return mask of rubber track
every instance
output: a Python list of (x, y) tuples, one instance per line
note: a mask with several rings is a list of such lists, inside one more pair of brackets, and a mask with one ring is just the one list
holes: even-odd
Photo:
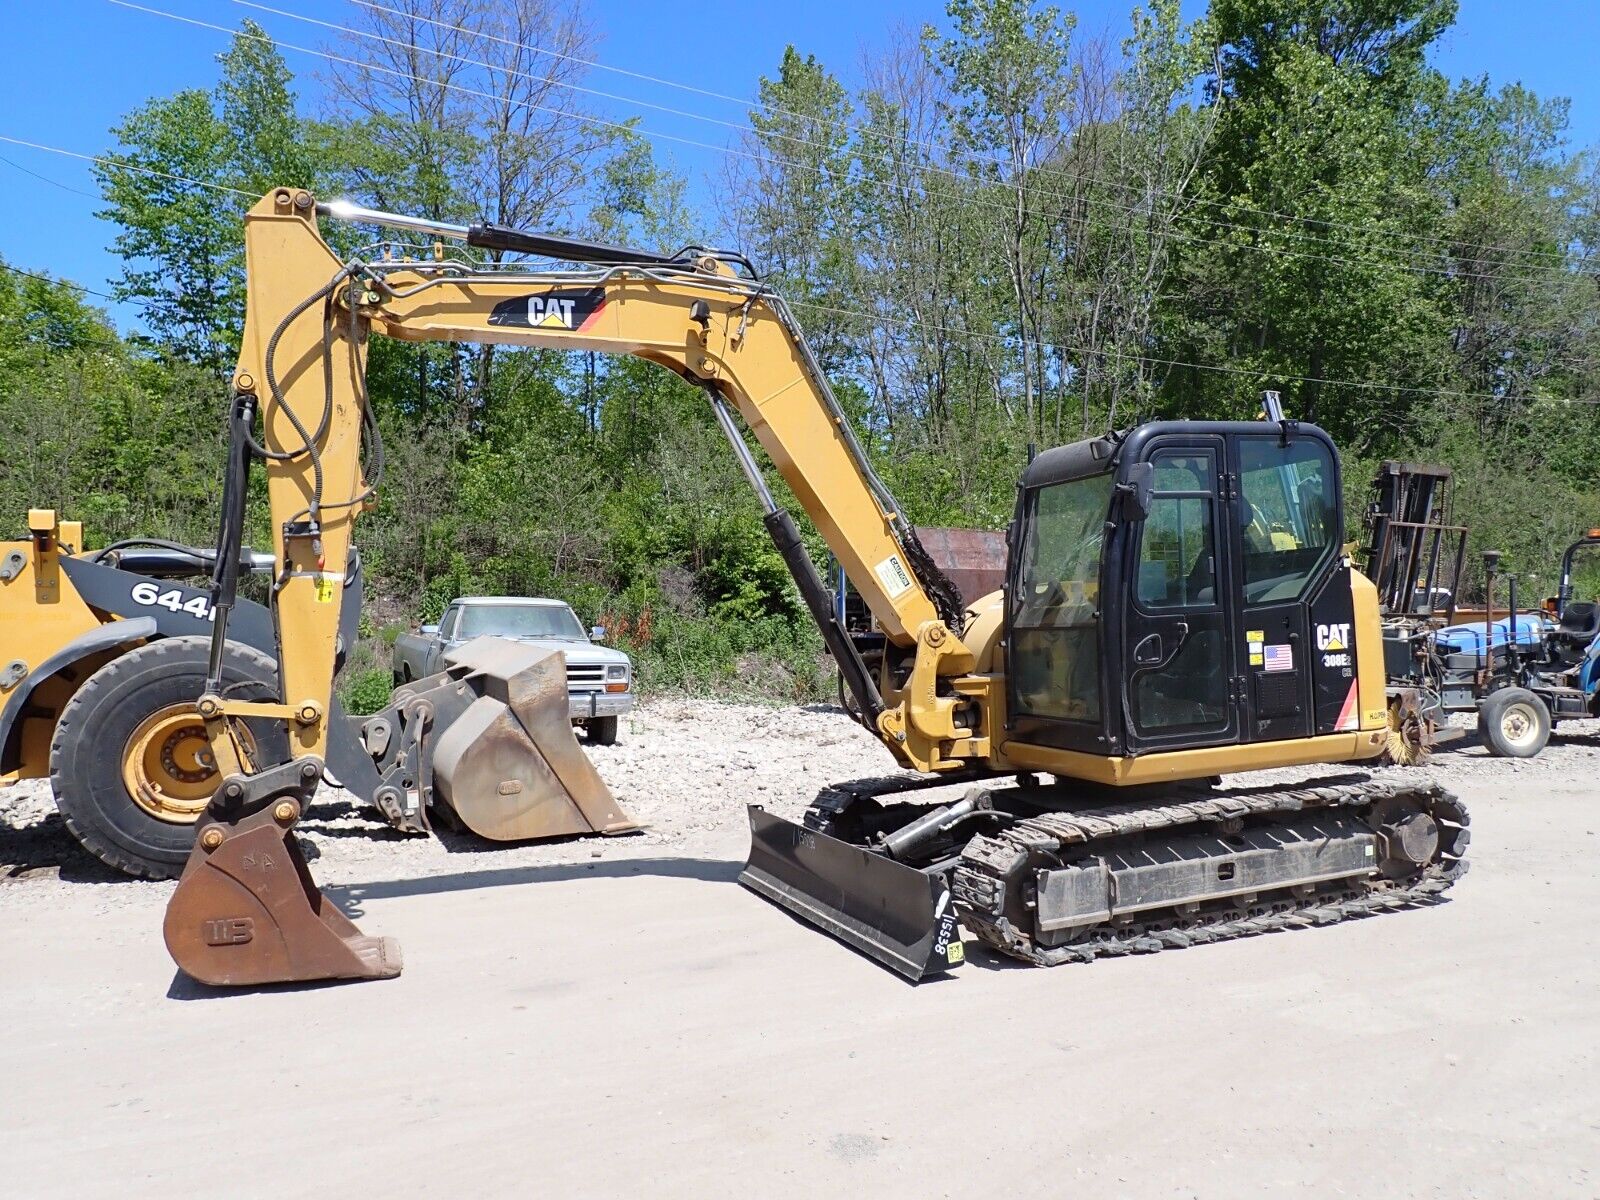
[[(975, 837), (963, 852), (952, 879), (953, 894), (964, 924), (981, 942), (1009, 956), (1046, 966), (1177, 948), (1290, 929), (1324, 925), (1392, 910), (1438, 903), (1446, 890), (1465, 874), (1468, 813), (1456, 796), (1437, 786), (1369, 780), (1354, 783), (1316, 784), (1287, 789), (1217, 792), (1164, 805), (1123, 804), (1029, 818), (995, 834)], [(1107, 838), (1240, 818), (1284, 815), (1321, 809), (1366, 808), (1393, 797), (1413, 799), (1440, 823), (1442, 857), (1409, 883), (1370, 882), (1331, 896), (1327, 893), (1301, 900), (1283, 894), (1244, 908), (1222, 909), (1191, 917), (1171, 916), (1164, 928), (1159, 914), (1138, 924), (1092, 931), (1086, 940), (1063, 946), (1041, 947), (1006, 917), (1007, 888), (1022, 883), (1045, 856)]]

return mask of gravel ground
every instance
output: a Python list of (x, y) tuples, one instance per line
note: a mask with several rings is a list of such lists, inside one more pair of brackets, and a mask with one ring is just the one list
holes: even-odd
[(762, 1197), (1060, 1195), (1237, 1199), (1245, 1196), (1596, 1197), (1600, 1147), (1600, 995), (1599, 724), (1568, 725), (1538, 760), (1496, 760), (1467, 738), (1426, 770), (1461, 795), (1474, 813), (1473, 871), (1444, 905), (1322, 928), (1044, 972), (977, 953), (953, 976), (914, 987), (732, 884), (747, 843), (745, 801), (797, 815), (822, 783), (885, 773), (889, 756), (838, 712), (663, 701), (646, 705), (595, 763), (647, 832), (615, 840), (491, 847), (464, 837), (402, 839), (331, 791), (302, 824), (320, 882), (368, 931), (401, 939), (406, 973), (391, 982), (214, 992), (176, 975), (159, 942), (162, 908), (172, 885), (118, 881), (74, 848), (39, 785), (0, 792), (0, 1072), (15, 1103), (0, 1106), (0, 1195), (110, 1197), (353, 1195)]
[[(299, 827), (320, 882), (339, 885), (374, 877), (409, 878), (479, 869), (582, 862), (594, 859), (706, 854), (732, 829), (745, 827), (744, 805), (754, 801), (784, 815), (797, 816), (827, 782), (893, 773), (894, 764), (877, 740), (833, 707), (777, 708), (666, 698), (643, 704), (624, 721), (618, 745), (584, 747), (625, 810), (646, 827), (641, 833), (610, 839), (576, 839), (552, 843), (504, 845), (440, 829), (433, 838), (398, 834), (349, 793), (325, 787)], [(44, 897), (65, 887), (105, 886), (108, 902), (172, 885), (125, 880), (107, 870), (75, 844), (56, 813), (47, 780), (0, 789), (0, 884), (19, 885), (6, 894)]]
[[(432, 838), (396, 833), (347, 792), (325, 787), (300, 827), (319, 881), (328, 885), (352, 884), (375, 877), (412, 878), (471, 870), (679, 855), (694, 857), (721, 851), (730, 835), (745, 830), (744, 806), (753, 801), (783, 816), (796, 817), (825, 783), (894, 774), (894, 764), (877, 740), (833, 707), (776, 708), (685, 699), (661, 699), (645, 703), (626, 719), (618, 745), (585, 749), (625, 809), (647, 827), (641, 833), (613, 839), (575, 839), (556, 843), (504, 845), (441, 829)], [(45, 897), (66, 887), (100, 886), (109, 905), (139, 892), (172, 886), (122, 879), (77, 847), (56, 813), (47, 781), (29, 781), (0, 792), (0, 886), (27, 884), (6, 894), (14, 901)], [(1466, 736), (1438, 753), (1428, 768), (1452, 787), (1502, 782), (1507, 795), (1554, 778), (1600, 777), (1600, 721), (1568, 722), (1544, 754), (1533, 760), (1498, 759), (1479, 746), (1469, 718)], [(1288, 781), (1339, 772), (1339, 768), (1316, 766), (1253, 774), (1253, 782)]]

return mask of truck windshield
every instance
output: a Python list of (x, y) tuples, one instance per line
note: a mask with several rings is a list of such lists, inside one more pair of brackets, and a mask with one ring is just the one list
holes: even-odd
[(583, 629), (571, 609), (564, 605), (463, 605), (458, 638), (465, 639), (484, 636), (586, 640)]

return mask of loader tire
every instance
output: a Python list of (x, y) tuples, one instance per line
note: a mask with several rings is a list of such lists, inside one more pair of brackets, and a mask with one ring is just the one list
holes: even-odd
[(618, 740), (619, 716), (594, 717), (586, 721), (585, 726), (588, 739), (595, 744), (605, 746), (614, 745)]
[(1547, 743), (1551, 732), (1551, 717), (1543, 701), (1531, 691), (1518, 687), (1504, 687), (1490, 694), (1478, 706), (1478, 720), (1480, 739), (1493, 754), (1506, 757), (1530, 758), (1539, 754)]
[[(194, 842), (194, 823), (219, 777), (195, 756), (207, 752), (192, 706), (204, 689), (208, 669), (209, 639), (187, 637), (156, 640), (111, 660), (87, 679), (67, 703), (56, 726), (51, 749), (51, 782), (58, 807), (69, 830), (88, 851), (114, 870), (146, 880), (176, 878), (182, 871)], [(229, 695), (241, 699), (277, 699), (277, 668), (272, 658), (230, 641), (224, 655), (223, 680), (232, 689)], [(260, 762), (273, 763), (288, 759), (287, 736), (280, 721), (252, 720), (245, 725)]]

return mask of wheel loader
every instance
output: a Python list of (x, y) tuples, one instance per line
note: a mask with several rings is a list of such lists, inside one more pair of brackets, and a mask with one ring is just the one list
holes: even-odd
[[(63, 520), (51, 509), (29, 511), (26, 536), (0, 545), (0, 771), (0, 786), (31, 778), (48, 778), (67, 828), (84, 848), (116, 871), (141, 878), (175, 878), (189, 856), (194, 823), (217, 786), (203, 725), (193, 707), (208, 664), (208, 593), (180, 581), (211, 571), (209, 551), (142, 539), (86, 552), (81, 522)], [(270, 614), (260, 605), (242, 603), (223, 662), (228, 687), (269, 686), (276, 669)], [(271, 556), (248, 553), (244, 565), (249, 571), (271, 568)], [(277, 731), (258, 723), (249, 732), (271, 744)]]
[[(51, 509), (30, 510), (27, 537), (0, 546), (0, 785), (46, 776), (69, 833), (106, 866), (135, 878), (176, 879), (189, 859), (196, 824), (220, 781), (195, 702), (207, 679), (213, 612), (211, 594), (182, 581), (214, 570), (215, 551), (139, 537), (87, 552), (81, 522), (63, 520)], [(437, 798), (426, 775), (409, 812), (382, 777), (408, 768), (399, 741), (376, 758), (365, 750), (369, 721), (344, 714), (335, 695), (329, 701), (327, 765), (333, 778), (400, 830), (426, 833), (426, 810)], [(278, 666), (272, 613), (262, 604), (236, 598), (222, 655), (222, 683), (233, 695), (249, 689), (261, 700), (273, 697)], [(524, 824), (508, 831), (484, 822), (472, 807), (446, 813), (453, 822), (491, 841), (627, 831), (635, 826), (609, 804), (536, 829)], [(353, 554), (344, 575), (337, 660), (355, 643), (363, 589), (360, 561)], [(240, 729), (261, 754), (282, 755), (288, 747), (280, 724), (255, 718)], [(239, 551), (239, 570), (270, 574), (273, 556), (245, 549)], [(453, 670), (474, 692), (505, 685), (458, 666)]]
[[(318, 892), (293, 833), (331, 761), (333, 681), (356, 518), (374, 500), (383, 454), (364, 388), (368, 338), (461, 341), (636, 355), (697, 384), (765, 513), (764, 523), (837, 663), (859, 718), (906, 773), (889, 782), (827, 788), (800, 823), (752, 807), (746, 886), (914, 980), (964, 959), (960, 927), (1000, 952), (1042, 965), (1178, 946), (1433, 902), (1465, 871), (1467, 811), (1440, 787), (1338, 774), (1317, 784), (1220, 787), (1221, 773), (1371, 759), (1384, 749), (1387, 722), (1376, 592), (1344, 555), (1339, 457), (1325, 432), (1293, 421), (1151, 423), (1040, 453), (1020, 477), (1003, 589), (965, 606), (865, 456), (788, 306), (741, 255), (697, 247), (661, 254), (488, 225), (465, 227), (357, 208), (289, 187), (272, 190), (245, 217), (248, 308), (231, 409), (231, 447), (213, 589), (212, 668), (196, 703), (220, 779), (165, 917), (165, 942), (182, 971), (212, 985), (394, 976), (402, 967), (394, 939), (364, 935)], [(403, 688), (359, 732), (391, 807), (423, 819), (428, 782), (454, 808), (506, 826), (543, 827), (614, 803), (577, 747), (567, 720), (559, 656), (522, 662), (527, 648), (483, 638), (465, 646), (452, 673)], [(247, 472), (265, 469), (274, 536), (275, 695), (268, 700), (229, 689), (221, 659), (235, 605)], [(773, 496), (747, 436), (765, 453), (871, 613), (884, 645), (871, 671), (840, 623), (791, 515)], [(319, 218), (379, 225), (435, 239), (434, 254), (418, 260), (339, 258), (322, 238)], [(569, 268), (471, 261), (450, 252), (453, 245), (573, 263)], [(916, 804), (923, 787), (965, 785), (953, 803)], [(283, 740), (251, 738), (251, 721), (273, 722)]]

